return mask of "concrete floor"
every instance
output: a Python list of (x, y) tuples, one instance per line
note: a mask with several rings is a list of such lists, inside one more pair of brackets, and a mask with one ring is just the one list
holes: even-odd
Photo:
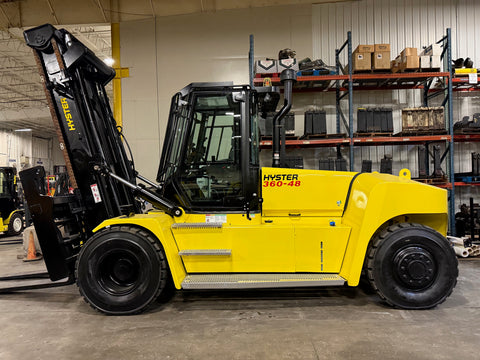
[[(80, 298), (75, 284), (66, 287), (0, 295), (0, 360), (33, 359), (243, 359), (468, 359), (480, 359), (480, 258), (460, 261), (459, 283), (450, 298), (434, 310), (418, 311), (395, 310), (381, 303), (377, 296), (362, 288), (349, 288), (316, 290), (286, 290), (226, 292), (178, 292), (168, 304), (157, 304), (141, 315), (119, 317), (103, 315), (94, 311)], [(21, 245), (0, 245), (0, 272), (1, 276), (21, 272), (33, 272), (43, 268), (42, 263), (23, 263), (16, 255), (22, 253)], [(0, 243), (11, 239), (0, 236)]]

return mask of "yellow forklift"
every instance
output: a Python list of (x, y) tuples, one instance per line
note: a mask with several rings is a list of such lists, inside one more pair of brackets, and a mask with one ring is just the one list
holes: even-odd
[(17, 182), (16, 169), (12, 167), (0, 167), (0, 232), (6, 233), (10, 236), (16, 236), (21, 234), (24, 226), (23, 217), (24, 216), (21, 202), (18, 195)]
[[(244, 289), (337, 286), (357, 286), (363, 274), (386, 304), (405, 309), (428, 309), (440, 304), (452, 293), (458, 275), (457, 258), (447, 240), (447, 191), (413, 181), (408, 170), (402, 170), (398, 176), (376, 173), (340, 172), (286, 168), (281, 149), (280, 131), (284, 117), (291, 107), (295, 73), (288, 70), (282, 73), (284, 104), (275, 116), (271, 167), (260, 167), (258, 123), (260, 112), (276, 109), (279, 97), (267, 89), (254, 89), (229, 83), (192, 83), (173, 96), (157, 179), (153, 182), (138, 174), (122, 140), (122, 133), (113, 118), (104, 87), (116, 74), (70, 33), (46, 25), (25, 31), (26, 42), (34, 51), (74, 193), (52, 198), (46, 196), (39, 185), (46, 174), (42, 167), (22, 171), (21, 179), (52, 284), (66, 278), (65, 283), (76, 283), (82, 296), (94, 308), (106, 314), (133, 314), (143, 311), (157, 298), (172, 289)], [(151, 203), (155, 209), (144, 214), (142, 202)]]

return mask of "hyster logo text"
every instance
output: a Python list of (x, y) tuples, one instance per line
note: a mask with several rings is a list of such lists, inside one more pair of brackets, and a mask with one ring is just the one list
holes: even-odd
[(266, 181), (287, 181), (298, 180), (298, 174), (278, 174), (272, 175), (274, 174), (267, 174), (269, 175), (264, 175), (263, 180)]
[(66, 97), (61, 99), (62, 106), (69, 130), (69, 131), (73, 131), (75, 130), (75, 126), (72, 117)]

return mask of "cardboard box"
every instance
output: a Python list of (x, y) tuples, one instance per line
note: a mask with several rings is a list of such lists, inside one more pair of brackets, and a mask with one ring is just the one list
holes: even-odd
[(390, 44), (375, 44), (374, 47), (374, 52), (389, 52), (391, 51)]
[(424, 49), (420, 54), (420, 55), (439, 56), (442, 54), (442, 47), (439, 45), (441, 44), (432, 44)]
[(430, 64), (432, 69), (438, 69), (442, 67), (441, 55), (431, 55), (430, 58)]
[(372, 55), (372, 69), (377, 70), (386, 70), (390, 69), (390, 51), (382, 51), (378, 52), (374, 52)]
[(430, 56), (426, 55), (424, 55), (419, 57), (420, 61), (420, 68), (423, 69), (429, 69), (431, 68), (430, 61)]
[(353, 71), (371, 70), (372, 66), (371, 59), (371, 55), (370, 53), (362, 52), (356, 52), (352, 54), (353, 60)]
[(419, 63), (419, 56), (415, 55), (408, 55), (404, 57), (402, 57), (402, 61), (400, 66), (402, 70), (409, 69), (418, 69), (420, 64)]
[(274, 60), (260, 60), (255, 62), (255, 73), (262, 74), (267, 74), (276, 73), (278, 72), (277, 67), (277, 62)]
[(299, 71), (299, 67), (296, 59), (294, 58), (292, 59), (284, 59), (278, 60), (277, 67), (279, 73), (286, 69), (292, 69), (295, 71)]
[(401, 56), (402, 58), (406, 56), (417, 56), (417, 48), (406, 48), (401, 52)]
[(354, 52), (355, 53), (359, 52), (362, 53), (370, 53), (374, 52), (374, 45), (358, 45)]

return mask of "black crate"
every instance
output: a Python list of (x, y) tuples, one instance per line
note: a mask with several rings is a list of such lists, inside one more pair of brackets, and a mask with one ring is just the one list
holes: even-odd
[(427, 159), (426, 148), (423, 146), (419, 146), (418, 149), (418, 164), (419, 178), (426, 178), (428, 174), (427, 173), (426, 169), (428, 158)]
[(382, 131), (382, 121), (383, 113), (381, 110), (381, 109), (376, 108), (374, 109), (373, 110), (373, 129), (369, 130), (374, 133), (378, 133)]
[(479, 176), (480, 174), (480, 168), (479, 170), (480, 162), (480, 154), (475, 152), (474, 152), (471, 154), (472, 158), (472, 176)]
[(392, 108), (385, 108), (385, 113), (387, 126), (387, 130), (386, 131), (390, 133), (393, 133), (394, 130), (393, 125), (393, 112)]
[(346, 159), (335, 159), (335, 167), (336, 171), (347, 171), (347, 164)]
[(367, 131), (365, 132), (374, 132), (374, 127), (375, 129), (374, 122), (374, 110), (371, 108), (367, 108), (366, 115), (367, 119), (366, 124)]
[(260, 118), (259, 124), (261, 136), (265, 136), (270, 137), (273, 135), (273, 119), (274, 113), (267, 113), (267, 114), (266, 118)]
[(322, 170), (334, 171), (335, 169), (335, 163), (334, 159), (330, 158), (328, 159), (320, 159), (319, 162), (319, 169)]
[(286, 166), (287, 168), (298, 169), (303, 169), (304, 167), (303, 161), (303, 157), (287, 156), (285, 159)]
[(382, 173), (392, 174), (393, 171), (392, 170), (393, 164), (392, 157), (387, 155), (386, 154), (382, 160), (381, 158), (380, 171)]
[(360, 133), (366, 133), (367, 131), (367, 109), (365, 108), (358, 108), (357, 111), (357, 132)]
[(361, 172), (372, 172), (372, 160), (362, 160), (362, 165)]
[(304, 135), (312, 135), (325, 134), (327, 133), (326, 124), (326, 111), (322, 110), (317, 111), (306, 111), (304, 115)]
[(294, 135), (295, 133), (295, 118), (294, 113), (289, 113), (284, 116), (285, 131), (286, 135)]

